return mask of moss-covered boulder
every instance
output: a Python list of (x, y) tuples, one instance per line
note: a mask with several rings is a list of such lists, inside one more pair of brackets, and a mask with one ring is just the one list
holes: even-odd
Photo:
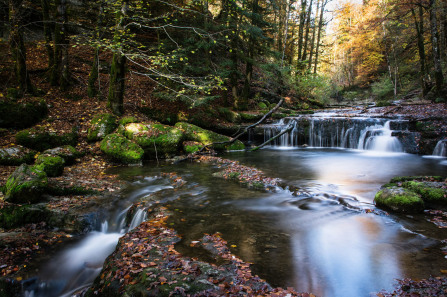
[(36, 166), (31, 167), (26, 164), (23, 164), (14, 171), (8, 179), (4, 188), (5, 200), (9, 202), (18, 204), (23, 203), (35, 203), (40, 202), (47, 186), (47, 177), (46, 173)]
[(10, 101), (0, 101), (0, 127), (11, 128), (24, 128), (29, 127), (37, 123), (47, 115), (48, 111), (47, 105), (45, 101), (41, 99), (36, 99), (26, 103), (18, 103)]
[(70, 165), (74, 163), (77, 157), (78, 158), (82, 156), (82, 155), (79, 151), (72, 146), (70, 145), (66, 145), (64, 146), (58, 147), (51, 149), (46, 150), (42, 153), (46, 155), (58, 156), (64, 159), (65, 163), (65, 165)]
[(116, 161), (126, 164), (140, 164), (142, 160), (144, 155), (144, 151), (139, 145), (135, 143), (123, 136), (118, 134), (108, 134), (101, 142), (100, 149), (110, 158)]
[(416, 193), (408, 189), (400, 187), (387, 187), (381, 189), (375, 196), (375, 200), (376, 206), (382, 208), (390, 210), (394, 212), (403, 213), (419, 213), (423, 212), (424, 208), (424, 202), (420, 196)]
[(70, 133), (58, 134), (51, 132), (46, 131), (41, 128), (33, 128), (29, 129), (23, 130), (17, 133), (15, 137), (17, 143), (26, 147), (40, 151), (42, 151), (60, 146), (69, 145), (75, 146), (77, 143), (77, 133), (73, 132)]
[(34, 223), (38, 223), (46, 220), (49, 216), (50, 211), (42, 204), (22, 205), (9, 204), (0, 209), (0, 228), (10, 229), (22, 226), (26, 224)]
[(48, 177), (55, 177), (60, 176), (62, 175), (65, 164), (65, 160), (61, 157), (47, 154), (40, 154), (36, 160), (35, 165), (35, 166), (46, 173)]
[[(184, 132), (186, 140), (199, 142), (205, 145), (208, 145), (214, 143), (226, 142), (230, 141), (230, 137), (219, 134), (199, 127), (192, 124), (187, 123), (183, 122), (179, 122), (174, 126), (176, 127)], [(214, 149), (219, 151), (228, 150), (240, 150), (245, 148), (244, 144), (238, 140), (231, 145), (227, 144), (215, 144), (213, 147)]]
[(99, 114), (94, 116), (91, 122), (90, 127), (88, 130), (87, 140), (91, 142), (97, 141), (103, 139), (107, 135), (113, 132), (118, 126), (117, 118), (112, 114)]
[(443, 183), (438, 182), (420, 181), (407, 181), (402, 184), (402, 186), (415, 192), (419, 194), (424, 201), (428, 206), (443, 206), (443, 207), (447, 206), (447, 189), (443, 188)]
[(178, 153), (184, 136), (183, 132), (179, 129), (161, 124), (137, 123), (132, 123), (125, 126), (124, 131), (125, 136), (135, 142), (144, 149), (146, 157), (151, 159), (156, 158), (163, 158), (170, 157)]
[(13, 165), (17, 166), (23, 163), (25, 163), (29, 164), (33, 162), (36, 152), (34, 151), (19, 145), (15, 146), (6, 148), (0, 148), (0, 164), (3, 165)]
[(203, 144), (199, 142), (193, 141), (186, 141), (182, 143), (183, 149), (183, 151), (186, 153), (190, 154), (200, 150), (203, 146)]

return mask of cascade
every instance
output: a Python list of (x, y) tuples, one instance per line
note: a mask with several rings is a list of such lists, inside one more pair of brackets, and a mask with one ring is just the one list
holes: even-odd
[(406, 122), (400, 121), (391, 121), (387, 119), (379, 118), (343, 117), (298, 117), (284, 118), (274, 124), (264, 126), (264, 141), (268, 140), (278, 134), (290, 124), (294, 126), (292, 131), (283, 135), (271, 144), (281, 146), (290, 146), (307, 145), (312, 147), (348, 148), (353, 149), (396, 152), (404, 152), (403, 147), (398, 138), (393, 135), (394, 129), (399, 130), (405, 130)]
[(445, 140), (439, 140), (433, 152), (433, 156), (446, 157), (447, 157), (447, 139), (443, 139)]

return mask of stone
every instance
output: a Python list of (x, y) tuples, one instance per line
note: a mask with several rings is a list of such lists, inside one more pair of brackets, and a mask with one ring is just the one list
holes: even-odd
[(57, 156), (62, 157), (64, 160), (66, 165), (70, 165), (74, 163), (76, 159), (82, 156), (82, 154), (72, 146), (70, 145), (67, 145), (63, 146), (50, 149), (44, 151), (43, 154)]
[(117, 118), (112, 114), (99, 114), (94, 116), (91, 122), (91, 126), (88, 130), (87, 140), (91, 142), (97, 141), (103, 139), (107, 135), (111, 133), (118, 127)]
[(46, 173), (48, 177), (55, 177), (60, 176), (62, 175), (65, 164), (65, 160), (61, 157), (48, 154), (42, 154), (37, 157), (35, 164), (35, 168), (36, 167), (40, 169)]
[(0, 148), (0, 164), (3, 165), (17, 166), (23, 164), (21, 163), (25, 163), (29, 164), (33, 162), (36, 152), (34, 151), (19, 145), (14, 146), (6, 148)]
[(65, 145), (70, 145), (75, 146), (77, 143), (77, 133), (72, 132), (59, 135), (55, 133), (44, 131), (43, 129), (35, 128), (20, 131), (15, 136), (17, 144), (39, 151), (43, 151), (52, 148)]
[(45, 191), (47, 186), (47, 177), (46, 173), (37, 167), (31, 167), (26, 164), (22, 164), (12, 173), (8, 179), (4, 188), (5, 200), (9, 202), (18, 204), (23, 203), (35, 203), (40, 202)]
[(0, 101), (0, 127), (7, 128), (18, 128), (22, 129), (34, 125), (46, 116), (48, 112), (48, 108), (46, 102), (42, 99), (38, 98), (27, 103), (19, 103), (8, 101)]
[(132, 123), (124, 126), (124, 133), (127, 138), (132, 140), (142, 147), (145, 152), (145, 157), (150, 159), (161, 158), (167, 158), (177, 154), (180, 149), (180, 145), (183, 141), (184, 135), (182, 131), (173, 127), (156, 123)]
[(118, 134), (109, 134), (101, 141), (100, 148), (108, 157), (116, 161), (126, 164), (141, 164), (144, 155), (144, 151), (139, 145), (135, 143), (123, 136)]
[(411, 190), (405, 188), (393, 186), (388, 188), (382, 188), (375, 196), (374, 200), (377, 207), (387, 209), (399, 213), (420, 213), (424, 211), (424, 202), (420, 195)]
[[(195, 141), (207, 145), (214, 143), (225, 142), (230, 141), (230, 137), (216, 133), (212, 131), (201, 128), (195, 125), (183, 122), (179, 122), (174, 126), (176, 127), (184, 132), (187, 141)], [(219, 151), (230, 150), (241, 150), (245, 148), (244, 144), (238, 140), (236, 142), (230, 145), (228, 144), (215, 144), (213, 147), (214, 149)]]

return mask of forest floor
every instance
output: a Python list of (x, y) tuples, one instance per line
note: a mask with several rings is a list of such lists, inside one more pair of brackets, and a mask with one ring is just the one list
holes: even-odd
[[(61, 133), (70, 132), (75, 125), (79, 131), (79, 140), (76, 148), (84, 154), (74, 165), (65, 168), (63, 175), (59, 177), (49, 178), (49, 182), (54, 184), (72, 186), (79, 186), (97, 191), (101, 195), (106, 195), (119, 191), (123, 184), (113, 175), (107, 173), (108, 169), (118, 165), (106, 159), (99, 149), (99, 143), (87, 143), (87, 132), (90, 121), (95, 114), (108, 112), (105, 101), (86, 97), (86, 83), (90, 66), (86, 61), (90, 61), (91, 53), (86, 52), (84, 57), (78, 53), (78, 56), (73, 55), (71, 61), (73, 79), (74, 83), (68, 92), (62, 92), (57, 88), (51, 87), (43, 77), (46, 62), (41, 57), (45, 56), (42, 48), (35, 48), (28, 51), (29, 68), (34, 85), (44, 91), (42, 97), (50, 107), (48, 117), (38, 124), (52, 132)], [(29, 270), (35, 258), (40, 256), (49, 248), (69, 240), (73, 236), (63, 231), (50, 230), (44, 223), (29, 225), (12, 230), (0, 230), (0, 277), (10, 277), (19, 281), (31, 272)], [(142, 121), (148, 121), (147, 117), (138, 110), (143, 101), (150, 101), (150, 106), (164, 106), (172, 108), (169, 104), (151, 97), (149, 91), (153, 86), (146, 80), (131, 75), (125, 99), (125, 116), (133, 116)], [(424, 119), (428, 117), (447, 117), (447, 104), (418, 104), (406, 106), (394, 106), (370, 109), (366, 112), (411, 116), (415, 119)], [(92, 196), (67, 195), (59, 198), (58, 202), (51, 206), (65, 212), (75, 206), (81, 206), (86, 203), (85, 199), (92, 199)], [(0, 136), (0, 147), (9, 147), (15, 145), (15, 135), (18, 130), (10, 129), (2, 132)], [(8, 177), (17, 167), (13, 166), (0, 166), (0, 185), (4, 185)], [(8, 71), (0, 71), (0, 79), (3, 83), (0, 87), (0, 100), (6, 96), (6, 85), (11, 79), (8, 75)], [(107, 89), (107, 74), (101, 74), (103, 97)], [(4, 59), (0, 64), (0, 69), (11, 69), (11, 63)], [(6, 204), (0, 191), (0, 209)], [(31, 98), (25, 97), (22, 101), (26, 102)], [(105, 55), (101, 59), (108, 59)], [(443, 285), (446, 281), (442, 279)], [(441, 282), (438, 278), (437, 283)]]

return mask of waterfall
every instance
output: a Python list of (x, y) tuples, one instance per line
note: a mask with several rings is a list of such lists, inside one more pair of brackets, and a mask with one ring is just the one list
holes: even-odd
[(273, 137), (278, 134), (290, 124), (294, 125), (294, 129), (289, 133), (284, 134), (280, 138), (275, 140), (271, 145), (282, 146), (290, 146), (307, 145), (311, 147), (345, 148), (365, 150), (396, 152), (404, 152), (403, 147), (398, 138), (393, 135), (394, 131), (391, 127), (400, 129), (405, 128), (405, 122), (391, 121), (380, 118), (340, 117), (303, 117), (287, 118), (282, 119), (275, 124), (264, 126), (264, 137), (265, 141)]
[(443, 139), (445, 140), (439, 140), (433, 152), (433, 156), (446, 157), (447, 157), (447, 139)]

